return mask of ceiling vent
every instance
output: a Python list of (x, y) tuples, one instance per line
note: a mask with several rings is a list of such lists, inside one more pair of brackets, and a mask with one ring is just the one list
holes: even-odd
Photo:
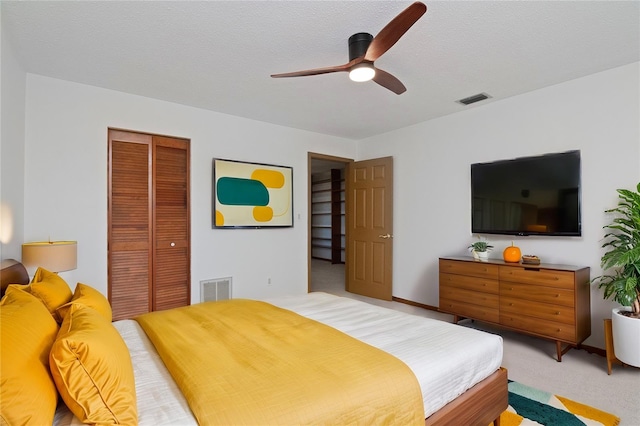
[(467, 105), (468, 105), (481, 101), (491, 98), (491, 96), (485, 93), (481, 93), (462, 99), (455, 101), (462, 104)]

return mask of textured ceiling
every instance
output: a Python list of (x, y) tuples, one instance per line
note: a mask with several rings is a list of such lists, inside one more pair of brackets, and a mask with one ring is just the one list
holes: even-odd
[[(411, 2), (400, 1), (14, 1), (2, 0), (2, 28), (25, 71), (320, 133), (359, 139), (385, 132), (640, 60), (640, 1), (424, 1), (429, 10), (375, 65), (399, 77), (408, 91), (398, 96), (373, 83), (352, 83), (346, 73), (273, 80), (269, 74), (342, 64), (348, 61), (347, 37), (357, 32), (376, 34)], [(489, 93), (493, 98), (468, 107), (454, 101), (481, 92)]]

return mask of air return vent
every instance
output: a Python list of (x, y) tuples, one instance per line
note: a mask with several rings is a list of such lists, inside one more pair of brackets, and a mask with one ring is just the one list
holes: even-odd
[(457, 101), (455, 102), (467, 105), (491, 98), (491, 96), (485, 93), (480, 93)]
[(200, 281), (200, 286), (201, 302), (211, 301), (226, 300), (231, 299), (232, 280), (231, 276), (230, 277), (222, 278)]

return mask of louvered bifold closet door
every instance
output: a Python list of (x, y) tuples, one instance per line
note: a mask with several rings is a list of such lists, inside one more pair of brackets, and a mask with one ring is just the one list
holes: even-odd
[(153, 311), (188, 305), (190, 300), (189, 204), (189, 141), (173, 138), (154, 136), (153, 174), (154, 196), (153, 222), (154, 232), (154, 272)]
[(109, 299), (112, 306), (114, 320), (131, 318), (147, 312), (188, 305), (190, 301), (190, 247), (189, 140), (174, 138), (109, 129), (109, 151), (108, 276)]
[(133, 317), (151, 310), (152, 259), (151, 198), (151, 145), (152, 139), (149, 135), (109, 130), (109, 152), (108, 201), (109, 205), (108, 224), (108, 263), (109, 297), (112, 307), (114, 320)]

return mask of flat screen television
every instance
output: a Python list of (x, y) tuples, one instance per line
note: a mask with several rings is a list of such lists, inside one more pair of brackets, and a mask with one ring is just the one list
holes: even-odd
[(567, 236), (581, 236), (581, 207), (580, 184), (581, 180), (580, 151), (575, 150), (561, 153), (557, 153), (484, 163), (471, 164), (472, 233), (484, 234)]

